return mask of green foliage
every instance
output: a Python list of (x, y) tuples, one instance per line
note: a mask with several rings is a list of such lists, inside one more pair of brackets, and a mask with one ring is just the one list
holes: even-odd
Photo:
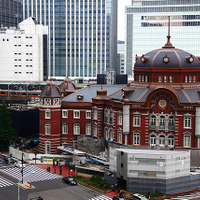
[(81, 177), (74, 177), (75, 179), (86, 184), (96, 186), (101, 187), (105, 189), (110, 189), (111, 187), (108, 183), (103, 180), (100, 176), (95, 176), (97, 175), (93, 176), (88, 180), (89, 179), (85, 179)]
[(3, 149), (8, 148), (10, 141), (14, 141), (18, 138), (17, 137), (15, 130), (12, 126), (12, 122), (10, 114), (10, 111), (8, 109), (6, 104), (3, 104), (0, 108), (0, 148)]

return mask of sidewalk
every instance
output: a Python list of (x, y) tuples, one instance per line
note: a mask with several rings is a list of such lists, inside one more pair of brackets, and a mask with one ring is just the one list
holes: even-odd
[[(75, 171), (69, 171), (71, 170), (67, 167), (69, 166), (62, 165), (62, 173), (60, 174), (60, 167), (58, 166), (53, 167), (53, 164), (35, 164), (35, 166), (37, 166), (46, 170), (47, 170), (48, 167), (50, 167), (50, 172), (53, 173), (63, 176), (63, 177), (70, 176), (75, 176)], [(56, 168), (56, 172), (55, 170)]]

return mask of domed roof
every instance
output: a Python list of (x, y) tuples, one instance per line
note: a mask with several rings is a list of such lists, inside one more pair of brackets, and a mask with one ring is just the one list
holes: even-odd
[(48, 81), (46, 86), (42, 89), (40, 97), (53, 97), (53, 98), (57, 97), (61, 97), (61, 94), (59, 89), (56, 85), (54, 81), (50, 80), (51, 81)]
[(172, 46), (169, 40), (170, 36), (168, 36), (168, 42), (161, 49), (157, 49), (149, 52), (145, 54), (140, 57), (136, 57), (136, 61), (135, 66), (137, 68), (153, 68), (157, 69), (160, 68), (165, 69), (165, 68), (169, 69), (192, 68), (200, 68), (200, 62), (198, 58), (187, 52), (176, 48)]
[(76, 87), (72, 81), (68, 78), (66, 78), (59, 86), (59, 88), (62, 94), (63, 93), (67, 91), (72, 91), (76, 90)]

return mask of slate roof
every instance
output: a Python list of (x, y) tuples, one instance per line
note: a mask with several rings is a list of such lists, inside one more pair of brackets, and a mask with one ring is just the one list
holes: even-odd
[[(101, 85), (90, 85), (76, 92), (65, 97), (63, 101), (68, 102), (92, 102), (92, 98), (96, 97), (97, 95), (97, 90), (99, 90), (101, 89)], [(107, 90), (107, 96), (108, 96), (124, 88), (124, 86), (118, 85), (103, 85), (103, 89), (106, 90)], [(77, 95), (84, 95), (83, 99), (77, 99)]]
[[(112, 99), (115, 99), (120, 101), (125, 99), (129, 99), (131, 103), (132, 102), (145, 102), (148, 96), (153, 90), (158, 89), (156, 88), (138, 87), (115, 85), (104, 85), (102, 89), (107, 90), (107, 96)], [(92, 98), (96, 97), (97, 93), (97, 90), (101, 89), (101, 86), (96, 85), (92, 85), (84, 88), (70, 95), (65, 97), (64, 100), (66, 102), (92, 102)], [(175, 89), (178, 93), (180, 99), (180, 103), (195, 103), (199, 100), (199, 96), (198, 89), (200, 90), (200, 88), (188, 88), (190, 89)], [(121, 89), (130, 89), (130, 92), (127, 96), (123, 96), (123, 90)], [(84, 95), (84, 99), (77, 99), (77, 95)], [(133, 90), (132, 92), (131, 90), (132, 88)]]

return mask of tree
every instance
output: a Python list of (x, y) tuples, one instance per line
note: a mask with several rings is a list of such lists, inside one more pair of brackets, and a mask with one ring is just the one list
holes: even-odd
[(3, 104), (0, 108), (0, 148), (4, 150), (7, 149), (10, 143), (10, 141), (14, 141), (18, 138), (17, 137), (15, 130), (12, 126), (12, 121), (11, 117), (10, 112), (8, 109), (6, 104)]

